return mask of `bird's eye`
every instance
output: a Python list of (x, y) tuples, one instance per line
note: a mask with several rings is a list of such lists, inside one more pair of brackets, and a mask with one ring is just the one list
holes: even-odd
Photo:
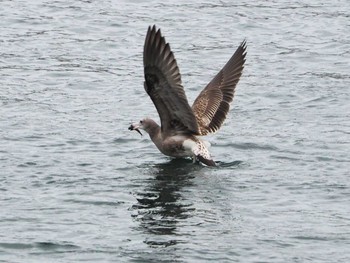
[(140, 123), (143, 124), (143, 121), (141, 119)]

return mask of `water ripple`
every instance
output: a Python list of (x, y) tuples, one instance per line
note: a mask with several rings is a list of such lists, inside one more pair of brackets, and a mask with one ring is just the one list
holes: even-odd
[[(0, 201), (0, 262), (208, 262), (308, 262), (350, 262), (349, 240), (349, 153), (350, 135), (349, 76), (350, 46), (348, 1), (240, 1), (124, 1), (2, 1), (0, 12), (0, 87)], [(214, 168), (192, 163), (191, 159), (176, 160), (161, 154), (146, 134), (142, 137), (127, 130), (130, 123), (148, 116), (159, 121), (156, 110), (143, 88), (142, 50), (147, 27), (154, 22), (160, 27), (175, 54), (182, 76), (182, 81), (190, 104), (222, 67), (243, 39), (247, 39), (248, 46), (247, 61), (229, 114), (219, 133), (208, 138), (212, 145), (211, 152), (218, 166)]]

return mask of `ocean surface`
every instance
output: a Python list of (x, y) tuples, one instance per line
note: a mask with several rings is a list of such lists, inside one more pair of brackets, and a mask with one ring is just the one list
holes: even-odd
[[(282, 1), (161, 1), (157, 0), (79, 1), (18, 1), (0, 1), (0, 262), (231, 262), (350, 262), (350, 4), (348, 0)], [(158, 120), (157, 112), (143, 88), (142, 50), (148, 26), (154, 24), (161, 28), (177, 59), (186, 93), (190, 103), (223, 66), (244, 39), (248, 42), (247, 61), (228, 118), (219, 132), (206, 138), (212, 143), (211, 151), (218, 168), (205, 167), (185, 159), (172, 159), (161, 154), (146, 135), (128, 131), (129, 124), (148, 116)]]

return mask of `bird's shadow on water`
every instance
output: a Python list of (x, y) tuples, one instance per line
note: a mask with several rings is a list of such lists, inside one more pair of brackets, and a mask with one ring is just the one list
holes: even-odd
[(174, 245), (183, 241), (179, 235), (181, 225), (191, 216), (194, 209), (193, 204), (183, 195), (185, 191), (190, 191), (189, 188), (195, 184), (193, 180), (196, 177), (204, 174), (206, 167), (195, 165), (190, 160), (175, 159), (165, 163), (155, 164), (145, 167), (149, 176), (143, 174), (142, 176), (148, 176), (143, 181), (136, 193), (137, 203), (132, 206), (133, 216), (139, 223), (137, 230), (147, 235), (143, 242), (153, 247), (157, 246), (166, 247)]
[(186, 243), (187, 238), (181, 239), (181, 229), (194, 214), (195, 207), (193, 203), (193, 199), (190, 199), (191, 191), (195, 191), (195, 185), (200, 177), (207, 181), (207, 177), (217, 169), (233, 167), (238, 167), (241, 161), (226, 162), (218, 162), (216, 167), (206, 167), (199, 164), (193, 164), (192, 161), (184, 159), (173, 159), (169, 162), (142, 166), (142, 170), (147, 171), (142, 174), (142, 178), (139, 177), (137, 185), (136, 194), (137, 203), (131, 207), (133, 217), (139, 223), (136, 229), (146, 236), (143, 242), (152, 247), (166, 247), (182, 243)]

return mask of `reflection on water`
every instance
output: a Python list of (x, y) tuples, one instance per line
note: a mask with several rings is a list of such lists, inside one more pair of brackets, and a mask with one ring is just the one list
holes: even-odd
[[(0, 193), (0, 262), (44, 262), (51, 261), (74, 262), (255, 262), (330, 262), (350, 262), (349, 215), (349, 111), (349, 55), (350, 45), (348, 1), (271, 1), (176, 1), (83, 1), (1, 1), (0, 16), (0, 76)], [(155, 107), (143, 88), (142, 50), (147, 27), (154, 23), (162, 29), (178, 61), (186, 94), (190, 103), (224, 64), (244, 37), (249, 41), (247, 63), (228, 117), (219, 133), (211, 137), (212, 154), (219, 167), (210, 168), (192, 164), (190, 160), (174, 160), (161, 164), (153, 164), (165, 159), (149, 139), (128, 133), (126, 129), (132, 122), (145, 117), (158, 117)]]
[(234, 161), (226, 162), (222, 162), (220, 161), (216, 162), (219, 167), (230, 168), (230, 167), (233, 168), (237, 168), (241, 163), (242, 165), (243, 161), (236, 160)]
[(191, 202), (185, 199), (182, 194), (186, 192), (186, 188), (193, 185), (192, 179), (205, 167), (194, 165), (188, 160), (175, 159), (167, 163), (159, 164), (155, 165), (149, 169), (150, 178), (143, 181), (144, 187), (141, 191), (136, 194), (138, 203), (131, 207), (138, 212), (134, 216), (140, 223), (139, 228), (142, 232), (148, 234), (145, 243), (152, 246), (170, 246), (182, 242), (177, 237), (178, 228), (181, 222), (191, 216), (191, 213), (194, 209)]

